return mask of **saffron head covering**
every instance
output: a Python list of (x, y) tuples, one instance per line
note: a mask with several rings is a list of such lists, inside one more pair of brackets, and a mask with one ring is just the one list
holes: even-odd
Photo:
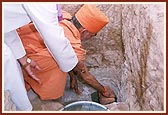
[(96, 33), (102, 29), (109, 21), (109, 20), (102, 11), (99, 10), (96, 6), (97, 5), (89, 4), (84, 4), (75, 15), (77, 19), (83, 27), (89, 31), (89, 32)]

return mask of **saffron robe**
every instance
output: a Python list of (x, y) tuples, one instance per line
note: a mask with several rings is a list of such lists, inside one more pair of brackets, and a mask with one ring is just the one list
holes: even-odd
[[(22, 69), (24, 74), (24, 78), (26, 82), (26, 88), (28, 91), (31, 87), (39, 96), (42, 100), (55, 99), (59, 98), (59, 97), (63, 96), (66, 83), (66, 81), (67, 73), (62, 71), (59, 67), (55, 60), (54, 60), (52, 56), (45, 45), (40, 35), (35, 28), (32, 22), (29, 24), (24, 26), (18, 29), (17, 30), (18, 33), (23, 43), (23, 45), (26, 51), (26, 55), (37, 63), (42, 70), (40, 71), (37, 70), (36, 73), (37, 77), (42, 81), (42, 85), (39, 84), (34, 80)], [(68, 13), (64, 12), (63, 17), (64, 19), (60, 22), (60, 26), (63, 27), (64, 31), (65, 37), (67, 37), (71, 44), (75, 52), (78, 59), (79, 60), (84, 60), (86, 52), (82, 47), (80, 38), (80, 34), (76, 27), (74, 26), (72, 22), (68, 21), (67, 18), (69, 19), (72, 17), (69, 17)]]

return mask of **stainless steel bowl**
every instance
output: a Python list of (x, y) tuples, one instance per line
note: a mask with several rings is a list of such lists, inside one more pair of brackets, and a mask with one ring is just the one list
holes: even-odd
[(63, 107), (60, 111), (108, 111), (110, 110), (106, 107), (98, 103), (89, 101), (76, 101), (78, 102), (74, 102), (67, 105)]

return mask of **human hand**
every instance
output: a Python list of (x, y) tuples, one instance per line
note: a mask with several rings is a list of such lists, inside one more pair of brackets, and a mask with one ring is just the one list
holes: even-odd
[(106, 86), (104, 86), (105, 92), (102, 93), (103, 96), (110, 98), (115, 98), (116, 97), (114, 92), (110, 87)]
[(80, 95), (81, 93), (79, 89), (78, 90), (78, 85), (76, 77), (75, 79), (73, 78), (74, 79), (70, 78), (70, 89), (74, 91), (76, 94)]
[(76, 94), (80, 95), (81, 93), (79, 89), (78, 88), (77, 78), (76, 78), (75, 74), (71, 71), (70, 73), (69, 71), (70, 79), (70, 89), (74, 91)]
[(99, 91), (98, 95), (99, 97), (99, 102), (104, 105), (118, 101), (117, 100), (117, 99), (114, 92), (110, 87), (106, 86), (104, 86), (105, 92), (101, 93)]
[(29, 75), (31, 77), (37, 82), (40, 84), (42, 84), (41, 80), (36, 76), (35, 71), (36, 70), (41, 70), (41, 69), (34, 60), (32, 60), (26, 56), (25, 56), (21, 58), (20, 57), (19, 61), (22, 66), (26, 71)]

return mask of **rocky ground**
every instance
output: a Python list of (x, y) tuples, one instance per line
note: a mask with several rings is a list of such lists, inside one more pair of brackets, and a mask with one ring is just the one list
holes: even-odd
[[(165, 23), (165, 10), (166, 6), (158, 3), (156, 4), (101, 4), (97, 5), (109, 18), (109, 22), (106, 27), (101, 30), (96, 36), (82, 44), (87, 51), (86, 63), (90, 72), (104, 85), (110, 86), (114, 91), (117, 96), (117, 102), (110, 104), (104, 106), (108, 107), (112, 111), (161, 111), (165, 110), (165, 102), (166, 98), (165, 93), (166, 86), (165, 69), (165, 55), (166, 53), (164, 48), (165, 38), (165, 31), (164, 27)], [(81, 82), (79, 82), (79, 87), (82, 93), (80, 96), (76, 95), (69, 87), (69, 81), (67, 81), (65, 92), (63, 97), (57, 100), (47, 101), (42, 101), (31, 91), (28, 92), (29, 97), (33, 106), (33, 111), (56, 111), (69, 103), (80, 100), (86, 100), (91, 101), (91, 95), (95, 90), (89, 87)], [(63, 5), (63, 9), (67, 9), (73, 15), (80, 7), (80, 5), (67, 4)], [(7, 106), (8, 102), (5, 106), (8, 110), (14, 110), (13, 104)], [(10, 100), (6, 99), (5, 102)]]
[[(84, 84), (80, 82), (79, 83), (79, 87), (82, 93), (81, 95), (76, 95), (71, 89), (70, 91), (69, 84), (69, 80), (68, 78), (65, 90), (64, 96), (59, 99), (55, 100), (44, 101), (40, 100), (38, 96), (31, 90), (28, 92), (28, 95), (33, 106), (33, 111), (58, 111), (66, 105), (73, 102), (80, 101), (80, 100), (83, 101), (92, 101), (91, 94), (96, 91), (95, 90), (91, 88), (85, 84)], [(127, 104), (123, 102), (114, 102), (114, 103), (106, 105), (103, 106), (105, 106), (110, 110), (115, 111), (119, 111), (117, 110), (124, 111), (128, 111), (129, 109), (128, 104)]]

